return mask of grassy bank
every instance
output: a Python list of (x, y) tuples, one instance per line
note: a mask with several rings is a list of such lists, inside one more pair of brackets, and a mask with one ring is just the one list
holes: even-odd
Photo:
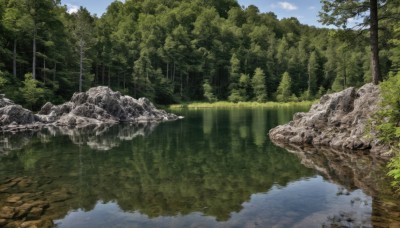
[(187, 108), (191, 109), (212, 108), (250, 108), (263, 107), (267, 108), (286, 107), (290, 107), (299, 106), (303, 107), (306, 106), (310, 106), (317, 101), (312, 101), (290, 102), (285, 103), (281, 102), (262, 102), (264, 103), (256, 102), (240, 102), (236, 103), (225, 101), (219, 101), (217, 102), (212, 103), (204, 102), (195, 102), (191, 103), (175, 104), (168, 107), (171, 109), (176, 109)]

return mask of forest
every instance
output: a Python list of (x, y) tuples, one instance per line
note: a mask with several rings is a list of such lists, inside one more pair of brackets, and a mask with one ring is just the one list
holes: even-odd
[[(236, 0), (130, 0), (112, 2), (103, 15), (91, 15), (87, 9), (81, 7), (76, 13), (68, 13), (67, 7), (62, 5), (60, 0), (0, 0), (0, 92), (16, 102), (37, 110), (46, 101), (59, 103), (70, 98), (74, 92), (84, 91), (93, 86), (104, 85), (135, 97), (147, 97), (159, 104), (165, 104), (204, 100), (208, 101), (225, 100), (234, 102), (245, 101), (298, 101), (315, 99), (326, 93), (338, 91), (351, 86), (360, 86), (371, 81), (370, 40), (367, 27), (347, 28), (345, 22), (340, 29), (319, 28), (302, 24), (295, 18), (286, 18), (279, 20), (273, 12), (262, 13), (256, 6), (241, 7)], [(380, 72), (383, 78), (398, 71), (400, 62), (400, 26), (395, 16), (400, 10), (399, 4), (394, 1), (379, 1), (379, 56)], [(337, 21), (331, 21), (321, 13), (321, 18), (328, 24), (336, 24)], [(363, 12), (355, 11), (353, 17), (358, 15), (362, 20)], [(368, 21), (368, 15), (363, 18)]]

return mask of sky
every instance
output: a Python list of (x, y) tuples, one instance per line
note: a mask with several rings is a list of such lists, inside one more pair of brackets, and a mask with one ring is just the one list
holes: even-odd
[[(238, 0), (240, 5), (246, 7), (250, 5), (254, 5), (258, 7), (261, 12), (274, 12), (279, 19), (290, 17), (296, 17), (303, 24), (313, 25), (317, 27), (327, 27), (318, 22), (318, 12), (321, 8), (320, 0)], [(100, 16), (104, 13), (107, 7), (113, 0), (62, 0), (62, 5), (66, 5), (71, 13), (78, 10), (80, 5), (86, 8), (93, 14)]]

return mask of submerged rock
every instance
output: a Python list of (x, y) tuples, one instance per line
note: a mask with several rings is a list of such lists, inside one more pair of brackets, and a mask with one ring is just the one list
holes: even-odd
[(372, 153), (381, 156), (388, 156), (385, 149), (373, 135), (367, 135), (367, 128), (371, 117), (379, 108), (379, 87), (370, 83), (365, 85), (358, 90), (352, 87), (337, 93), (322, 96), (319, 103), (313, 105), (308, 113), (296, 113), (292, 121), (287, 124), (278, 126), (270, 130), (269, 135), (272, 141), (283, 143), (287, 143), (299, 145), (311, 144), (317, 146), (325, 146), (335, 148), (358, 150), (370, 149)]
[(109, 87), (100, 86), (89, 89), (87, 92), (75, 93), (72, 97), (70, 101), (60, 105), (54, 105), (50, 102), (46, 103), (36, 115), (31, 112), (33, 111), (28, 110), (6, 98), (0, 96), (0, 126), (3, 131), (16, 131), (38, 129), (45, 125), (68, 126), (80, 128), (92, 125), (111, 124), (122, 122), (155, 122), (176, 120), (182, 117), (158, 109), (146, 98), (135, 99), (129, 96), (123, 96), (118, 92), (113, 92)]

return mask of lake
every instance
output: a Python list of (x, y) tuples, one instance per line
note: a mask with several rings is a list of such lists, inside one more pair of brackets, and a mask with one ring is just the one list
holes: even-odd
[(155, 124), (125, 124), (106, 127), (79, 129), (48, 128), (34, 133), (4, 134), (0, 136), (0, 226), (13, 227), (23, 224), (27, 225), (67, 227), (274, 227), (400, 227), (400, 211), (397, 199), (391, 189), (383, 161), (354, 152), (350, 153), (311, 148), (292, 148), (284, 149), (274, 145), (269, 139), (267, 133), (270, 128), (288, 122), (296, 111), (306, 111), (308, 107), (286, 108), (210, 109), (173, 111), (186, 117), (182, 120)]

